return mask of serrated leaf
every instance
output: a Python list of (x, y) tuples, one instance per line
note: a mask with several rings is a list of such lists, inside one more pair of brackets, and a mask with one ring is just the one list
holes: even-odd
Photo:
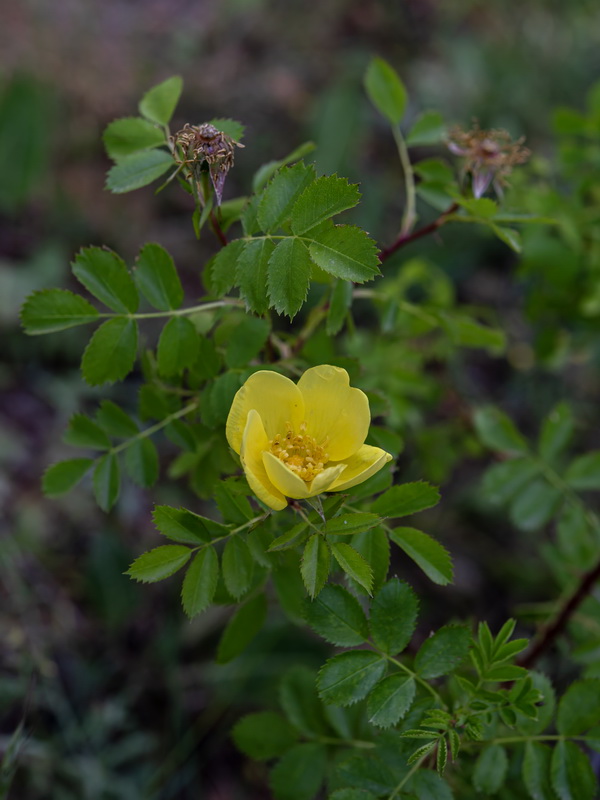
[(262, 193), (257, 213), (258, 222), (261, 230), (272, 233), (279, 229), (290, 216), (295, 203), (303, 192), (315, 179), (315, 172), (314, 167), (308, 167), (300, 162), (291, 167), (283, 168), (277, 172)]
[(339, 654), (328, 660), (318, 673), (317, 686), (321, 698), (325, 703), (345, 706), (350, 705), (364, 698), (384, 674), (386, 667), (386, 661), (379, 655), (367, 650), (355, 650)]
[(504, 783), (508, 767), (508, 760), (505, 749), (501, 746), (496, 744), (492, 744), (484, 749), (481, 753), (476, 762), (473, 777), (473, 783), (476, 790), (487, 794), (492, 794), (498, 791)]
[(28, 297), (22, 307), (20, 314), (20, 319), (26, 333), (30, 335), (39, 335), (63, 330), (96, 321), (100, 313), (84, 298), (70, 291), (59, 289), (46, 289), (35, 292)]
[(551, 765), (551, 779), (552, 785), (560, 800), (593, 800), (596, 796), (597, 782), (588, 758), (573, 742), (561, 740), (556, 743), (552, 756)]
[(314, 142), (308, 141), (296, 148), (285, 157), (279, 160), (274, 160), (262, 165), (256, 172), (253, 178), (252, 187), (254, 192), (259, 192), (266, 184), (273, 175), (282, 167), (300, 160), (315, 150), (317, 145)]
[(522, 769), (523, 781), (532, 800), (556, 800), (556, 796), (552, 789), (550, 781), (550, 774), (552, 751), (550, 747), (541, 743), (529, 740), (526, 745)]
[(96, 421), (105, 432), (110, 436), (118, 438), (129, 438), (137, 435), (139, 431), (138, 427), (134, 420), (121, 408), (113, 402), (106, 399), (100, 402), (100, 406), (95, 415)]
[(235, 281), (240, 290), (240, 295), (245, 301), (249, 309), (257, 314), (263, 314), (268, 310), (269, 302), (267, 285), (268, 265), (275, 246), (271, 240), (264, 238), (248, 241), (237, 260)]
[(294, 526), (287, 532), (274, 539), (268, 549), (269, 552), (274, 552), (282, 550), (287, 550), (296, 546), (304, 541), (308, 534), (307, 531), (307, 523), (301, 522)]
[(445, 738), (441, 737), (438, 739), (438, 743), (436, 759), (436, 768), (439, 776), (443, 775), (447, 764), (448, 750), (447, 744)]
[(135, 313), (139, 305), (139, 296), (134, 282), (123, 260), (114, 252), (107, 248), (89, 247), (81, 250), (76, 256), (71, 266), (73, 274), (86, 289), (95, 297), (114, 311), (121, 313)]
[(92, 448), (103, 450), (112, 448), (110, 440), (103, 429), (87, 416), (83, 414), (75, 414), (70, 420), (67, 428), (63, 436), (63, 440), (68, 444), (78, 447)]
[(231, 369), (238, 369), (245, 366), (260, 353), (270, 334), (270, 324), (267, 320), (251, 316), (247, 316), (235, 327), (229, 340), (225, 354), (225, 363)]
[(486, 680), (499, 681), (513, 681), (527, 676), (527, 672), (524, 668), (513, 665), (499, 665), (488, 669), (485, 674)]
[(323, 587), (328, 577), (330, 564), (330, 551), (324, 538), (320, 534), (316, 533), (310, 537), (305, 546), (302, 558), (301, 567), (302, 578), (305, 586), (311, 598), (315, 598), (319, 593)]
[(228, 118), (213, 118), (208, 122), (220, 131), (228, 136), (236, 142), (241, 142), (246, 127), (238, 121)]
[(150, 122), (140, 117), (127, 117), (114, 120), (106, 128), (103, 134), (103, 140), (107, 154), (115, 161), (140, 150), (150, 149), (166, 144), (166, 139), (163, 131)]
[[(225, 664), (232, 660), (242, 653), (263, 627), (267, 612), (267, 604), (265, 595), (260, 593), (239, 607), (227, 625), (219, 642), (216, 659), (218, 664)], [(225, 569), (225, 554), (223, 560), (223, 569)]]
[(510, 517), (514, 524), (522, 530), (536, 530), (551, 520), (562, 500), (562, 492), (541, 478), (530, 483), (520, 492), (515, 497), (510, 508)]
[(558, 707), (556, 723), (558, 732), (565, 736), (577, 736), (600, 724), (600, 679), (578, 680), (571, 684), (561, 699)]
[(335, 336), (342, 328), (347, 315), (352, 303), (353, 295), (353, 286), (351, 282), (342, 280), (337, 280), (333, 288), (327, 314), (326, 327), (326, 331), (329, 336)]
[(311, 601), (306, 601), (304, 612), (305, 618), (309, 625), (322, 637), (332, 644), (343, 647), (351, 647), (362, 644), (368, 639), (368, 628), (366, 616), (356, 598), (341, 586), (329, 584), (324, 586), (318, 597)]
[(157, 450), (153, 442), (148, 437), (134, 439), (125, 452), (125, 468), (130, 478), (138, 485), (143, 488), (149, 488), (155, 484), (158, 478), (159, 472), (159, 463)]
[(526, 440), (520, 434), (508, 416), (498, 409), (490, 406), (477, 409), (474, 415), (474, 421), (477, 432), (483, 444), (494, 450), (522, 455), (527, 455), (529, 450)]
[(126, 193), (143, 187), (153, 182), (171, 168), (176, 166), (170, 153), (162, 149), (151, 149), (153, 150), (141, 151), (121, 158), (107, 173), (106, 188), (114, 194)]
[(172, 575), (187, 563), (192, 552), (189, 548), (178, 545), (163, 545), (141, 555), (133, 562), (125, 574), (130, 576), (137, 581), (148, 583), (160, 581)]
[(321, 176), (305, 188), (294, 204), (291, 217), (291, 224), (292, 230), (296, 235), (301, 236), (333, 216), (358, 204), (361, 195), (356, 184), (349, 184), (347, 179), (334, 176)]
[(342, 279), (360, 283), (370, 280), (380, 274), (379, 266), (378, 249), (375, 243), (363, 229), (349, 225), (334, 225), (315, 232), (309, 247), (310, 257), (319, 267), (329, 274)]
[(488, 495), (490, 502), (499, 505), (504, 505), (520, 490), (527, 486), (539, 472), (539, 467), (535, 462), (527, 458), (508, 459), (491, 466), (486, 472), (483, 478), (483, 490)]
[(267, 711), (247, 715), (237, 722), (232, 731), (232, 738), (239, 750), (255, 760), (267, 760), (283, 755), (297, 740), (297, 733), (285, 718), (276, 712)]
[(543, 423), (539, 441), (539, 450), (541, 457), (549, 461), (553, 461), (568, 445), (572, 435), (574, 427), (574, 421), (571, 410), (567, 403), (562, 403), (558, 404), (550, 413)]
[(317, 696), (314, 673), (303, 666), (293, 666), (284, 674), (279, 687), (280, 704), (287, 717), (294, 727), (307, 736), (314, 736), (314, 734), (323, 734), (329, 730), (323, 715), (323, 707)]
[(371, 606), (369, 625), (373, 640), (377, 647), (389, 655), (395, 655), (403, 651), (408, 644), (415, 630), (418, 612), (418, 598), (410, 586), (406, 583), (394, 578), (382, 586), (373, 599)]
[(340, 782), (353, 787), (374, 793), (377, 797), (389, 795), (394, 789), (398, 782), (396, 770), (392, 770), (382, 759), (365, 753), (358, 755), (353, 755), (342, 762), (337, 769), (335, 776)]
[(367, 712), (370, 722), (376, 726), (385, 728), (395, 724), (410, 710), (416, 691), (416, 687), (413, 677), (397, 673), (385, 678), (376, 685), (369, 695), (367, 702)]
[(454, 795), (448, 783), (435, 772), (428, 769), (419, 769), (406, 785), (408, 792), (418, 800), (453, 800)]
[(245, 594), (251, 583), (254, 567), (254, 563), (250, 552), (244, 540), (236, 535), (228, 539), (223, 552), (222, 561), (223, 578), (228, 591), (234, 598), (238, 599)]
[(436, 111), (426, 111), (419, 116), (415, 121), (406, 138), (406, 144), (410, 146), (420, 146), (436, 144), (444, 139), (446, 132), (446, 127), (442, 115)]
[(345, 543), (335, 543), (331, 545), (331, 552), (341, 568), (347, 575), (358, 583), (371, 595), (373, 581), (373, 570), (363, 557), (351, 546)]
[(270, 778), (270, 785), (273, 792), (274, 800), (312, 800), (318, 791), (324, 779), (326, 763), (326, 751), (323, 745), (315, 743), (303, 743), (294, 746), (288, 751), (271, 771)]
[(182, 285), (173, 260), (170, 254), (160, 245), (153, 243), (148, 243), (142, 247), (136, 261), (134, 272), (134, 279), (140, 291), (152, 306), (158, 310), (165, 311), (177, 309), (181, 306), (184, 296)]
[(161, 125), (167, 125), (170, 120), (180, 98), (183, 87), (183, 82), (181, 77), (177, 76), (173, 76), (157, 85), (144, 94), (139, 104), (139, 109), (141, 114), (148, 119)]
[(411, 765), (416, 762), (423, 758), (431, 752), (437, 744), (437, 740), (435, 740), (423, 745), (411, 754), (407, 761), (407, 765)]
[(227, 482), (221, 482), (214, 488), (214, 496), (218, 507), (224, 519), (235, 524), (242, 524), (254, 518), (254, 512), (247, 498), (245, 491), (239, 491), (239, 487), (235, 483)]
[(118, 497), (120, 489), (120, 473), (118, 460), (116, 456), (110, 452), (98, 459), (94, 470), (93, 479), (94, 493), (98, 504), (103, 511), (107, 512), (112, 508)]
[(237, 239), (230, 242), (218, 252), (212, 264), (210, 275), (210, 283), (212, 290), (215, 294), (220, 296), (231, 290), (236, 281), (236, 266), (238, 258), (241, 254), (246, 244), (243, 239)]
[(355, 513), (344, 514), (327, 521), (324, 530), (325, 534), (347, 535), (351, 535), (363, 532), (371, 529), (379, 524), (382, 520), (375, 514), (364, 512), (353, 512)]
[(448, 625), (441, 628), (423, 643), (415, 658), (415, 669), (422, 678), (429, 679), (448, 674), (455, 670), (467, 658), (471, 642), (470, 632), (466, 628), (461, 626)]
[(211, 545), (198, 552), (186, 572), (182, 587), (182, 604), (185, 612), (190, 619), (205, 610), (212, 602), (217, 585), (219, 573), (218, 555)]
[(79, 482), (94, 463), (93, 459), (85, 458), (78, 458), (62, 461), (52, 465), (45, 471), (42, 482), (42, 490), (45, 495), (49, 497), (55, 497), (63, 494), (69, 491)]
[(408, 99), (405, 87), (398, 75), (388, 62), (380, 58), (373, 58), (370, 63), (366, 72), (364, 81), (367, 93), (371, 101), (381, 114), (385, 116), (392, 125), (398, 125), (403, 118)]
[[(390, 561), (390, 545), (388, 537), (385, 531), (381, 528), (377, 528), (355, 536), (352, 543), (354, 548), (362, 555), (373, 570), (373, 591), (378, 590), (383, 584), (388, 574)], [(355, 587), (361, 588), (357, 583)]]
[(83, 354), (81, 365), (83, 376), (88, 384), (95, 385), (123, 380), (133, 368), (136, 359), (138, 330), (136, 321), (125, 317), (116, 317), (102, 324), (96, 331), (90, 340)]
[(201, 516), (185, 508), (176, 508), (164, 505), (154, 507), (153, 520), (158, 530), (166, 537), (178, 542), (194, 545), (208, 543), (214, 538), (223, 537), (230, 533), (230, 529), (218, 522)]
[(407, 527), (400, 527), (390, 532), (390, 537), (425, 573), (433, 582), (439, 585), (445, 585), (453, 581), (453, 568), (451, 558), (447, 550), (430, 536), (416, 529)]
[(379, 497), (372, 505), (372, 510), (381, 516), (395, 518), (406, 516), (434, 506), (440, 501), (440, 495), (438, 489), (423, 481), (394, 486)]
[(592, 451), (576, 458), (570, 464), (565, 475), (565, 479), (569, 484), (573, 488), (580, 491), (600, 489), (600, 451)]
[(179, 375), (186, 369), (191, 367), (195, 362), (199, 354), (199, 335), (193, 324), (187, 317), (178, 316), (170, 319), (164, 327), (159, 338), (157, 349), (157, 361), (159, 373), (165, 376)]
[(271, 255), (268, 265), (267, 287), (271, 305), (280, 314), (285, 314), (292, 319), (302, 306), (307, 297), (312, 266), (309, 252), (303, 242), (294, 238), (287, 238), (280, 242), (275, 248)]

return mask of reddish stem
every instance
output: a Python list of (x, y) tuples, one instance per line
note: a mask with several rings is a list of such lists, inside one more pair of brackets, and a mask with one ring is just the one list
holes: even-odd
[(458, 203), (453, 203), (450, 207), (431, 223), (417, 230), (407, 234), (401, 234), (392, 245), (382, 250), (379, 258), (383, 262), (402, 247), (426, 235), (435, 231), (443, 225), (446, 221), (447, 216), (455, 212), (458, 208)]
[(217, 218), (213, 210), (210, 210), (210, 220), (212, 228), (215, 234), (223, 246), (227, 246), (228, 241), (224, 233), (221, 228)]

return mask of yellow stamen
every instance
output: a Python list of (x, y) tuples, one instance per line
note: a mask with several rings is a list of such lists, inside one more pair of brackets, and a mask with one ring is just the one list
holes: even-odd
[(325, 450), (327, 438), (320, 444), (311, 436), (306, 433), (307, 426), (305, 421), (299, 425), (299, 433), (294, 432), (290, 423), (286, 423), (287, 430), (285, 434), (277, 434), (269, 443), (270, 451), (304, 481), (309, 482), (324, 469), (324, 465), (328, 462), (329, 458), (328, 454)]

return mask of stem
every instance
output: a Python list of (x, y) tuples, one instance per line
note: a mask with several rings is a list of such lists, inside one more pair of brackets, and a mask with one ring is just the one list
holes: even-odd
[(408, 667), (398, 660), (388, 655), (381, 651), (373, 645), (379, 654), (395, 665), (399, 667), (408, 674), (420, 685), (428, 691), (441, 706), (446, 710), (447, 706), (444, 702), (439, 694), (429, 683)]
[(454, 203), (434, 221), (413, 232), (405, 233), (401, 232), (397, 239), (388, 247), (383, 249), (380, 254), (380, 261), (383, 262), (402, 247), (426, 235), (435, 231), (448, 221), (447, 217), (458, 209), (458, 205)]
[(427, 753), (418, 760), (414, 764), (409, 771), (402, 779), (389, 796), (387, 800), (393, 800), (398, 794), (404, 786), (409, 780), (418, 770), (421, 766), (425, 759), (428, 757), (429, 753)]
[(319, 736), (314, 740), (323, 744), (340, 745), (351, 746), (362, 749), (372, 749), (376, 747), (376, 743), (362, 740), (349, 740), (323, 736)]
[(226, 246), (228, 243), (227, 237), (220, 226), (219, 222), (214, 210), (211, 210), (209, 214), (212, 229), (222, 245)]
[(223, 298), (223, 299), (200, 304), (190, 307), (172, 310), (151, 312), (139, 313), (130, 313), (126, 315), (118, 313), (100, 313), (97, 318), (106, 318), (125, 317), (136, 320), (145, 319), (184, 316), (202, 312), (209, 311), (226, 306), (243, 306), (243, 301), (236, 298), (228, 297)]
[(393, 126), (393, 133), (402, 166), (404, 176), (406, 199), (406, 204), (401, 224), (400, 237), (409, 235), (413, 228), (416, 221), (416, 194), (415, 189), (414, 174), (405, 141), (398, 125)]
[(199, 401), (194, 401), (178, 411), (171, 414), (158, 423), (140, 432), (135, 436), (129, 439), (117, 446), (112, 448), (108, 453), (116, 454), (128, 448), (134, 441), (148, 437), (159, 431), (175, 420), (197, 409)]

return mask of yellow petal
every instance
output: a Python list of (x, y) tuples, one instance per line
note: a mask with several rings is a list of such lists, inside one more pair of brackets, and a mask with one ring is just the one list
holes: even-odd
[(304, 404), (302, 396), (296, 385), (289, 379), (275, 372), (262, 370), (251, 375), (235, 395), (226, 424), (226, 434), (229, 445), (239, 454), (249, 412), (252, 408), (257, 411), (261, 418), (269, 440), (279, 433), (285, 433), (287, 421), (296, 429), (304, 416)]
[(330, 486), (332, 486), (346, 468), (346, 464), (338, 464), (325, 469), (315, 477), (310, 485), (310, 497), (329, 490)]
[(281, 510), (287, 506), (287, 502), (284, 496), (270, 481), (265, 470), (262, 459), (262, 452), (269, 447), (269, 441), (257, 410), (251, 409), (247, 416), (247, 422), (242, 439), (240, 453), (241, 460), (249, 486), (259, 499), (274, 510)]
[(376, 473), (387, 463), (392, 459), (392, 455), (377, 447), (367, 445), (363, 445), (353, 456), (345, 460), (346, 465), (346, 469), (338, 480), (329, 487), (328, 491), (341, 491), (352, 487), (364, 481)]
[(368, 432), (370, 421), (370, 411), (367, 397), (361, 390), (350, 387), (348, 373), (343, 369), (328, 365), (322, 365), (307, 370), (299, 380), (298, 387), (304, 399), (307, 432), (320, 443), (328, 437), (326, 448), (330, 460), (340, 461), (353, 455), (363, 444)]
[(304, 499), (313, 495), (308, 491), (306, 482), (303, 480), (278, 458), (269, 451), (263, 451), (262, 456), (263, 462), (266, 473), (270, 481), (283, 495), (296, 499)]

